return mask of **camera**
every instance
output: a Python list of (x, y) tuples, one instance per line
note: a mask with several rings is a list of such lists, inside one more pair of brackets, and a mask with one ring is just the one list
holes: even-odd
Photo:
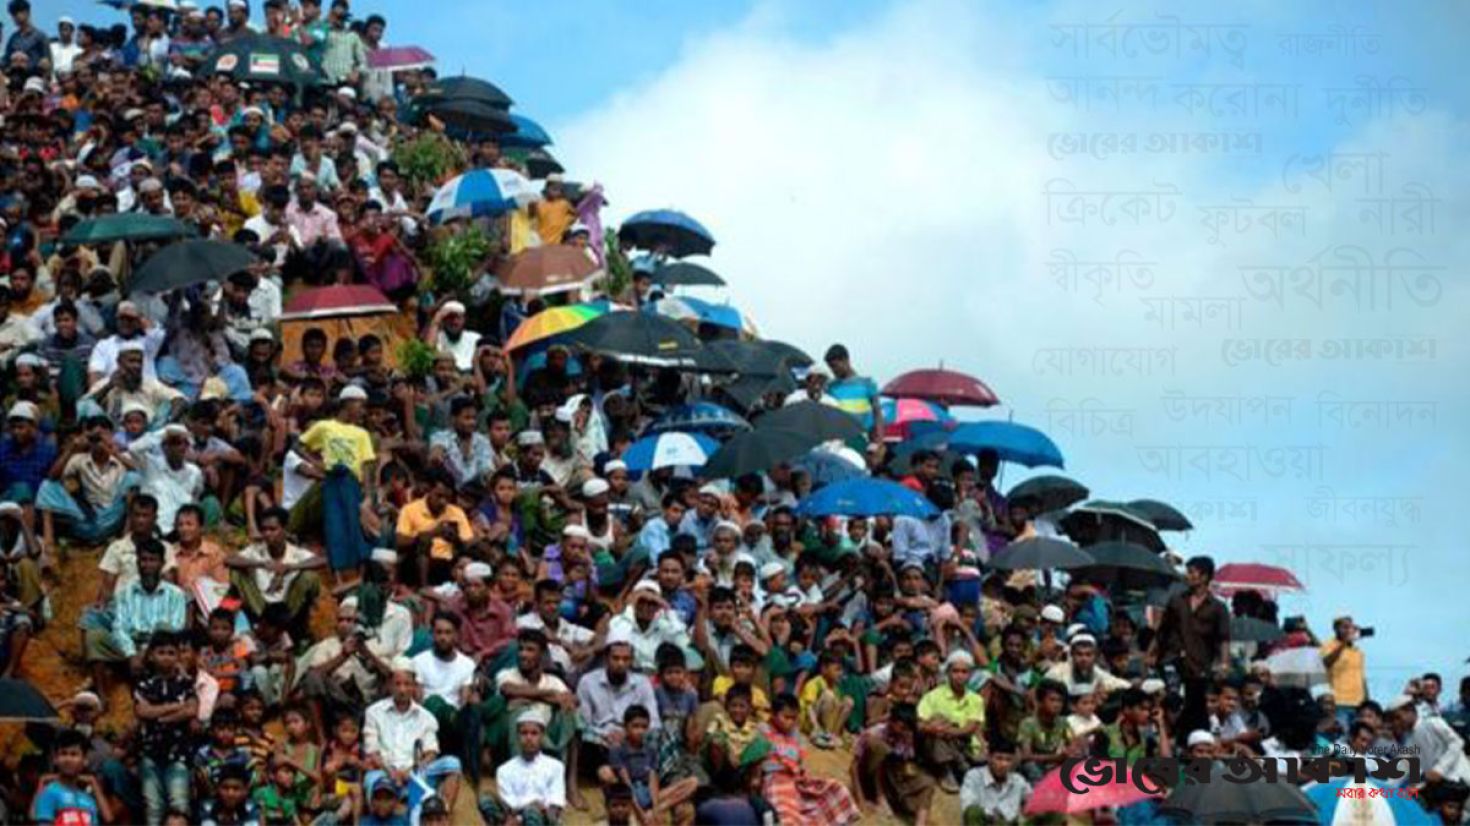
[(1358, 638), (1369, 638), (1375, 636), (1375, 629), (1372, 627), (1358, 627)]

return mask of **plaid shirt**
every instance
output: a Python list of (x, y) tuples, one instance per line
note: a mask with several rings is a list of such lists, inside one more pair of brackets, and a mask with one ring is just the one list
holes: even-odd
[(354, 71), (361, 71), (367, 69), (367, 50), (360, 37), (354, 32), (343, 29), (332, 29), (327, 33), (321, 53), (321, 64), (323, 72), (332, 83), (339, 83)]

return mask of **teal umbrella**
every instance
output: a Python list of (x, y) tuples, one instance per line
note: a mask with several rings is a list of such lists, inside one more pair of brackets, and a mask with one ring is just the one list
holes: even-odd
[(187, 240), (168, 245), (149, 258), (139, 269), (127, 285), (127, 292), (157, 293), (214, 280), (219, 281), (248, 268), (256, 259), (247, 248), (237, 244), (208, 240)]
[(106, 215), (82, 221), (75, 225), (61, 240), (66, 244), (101, 244), (122, 241), (168, 240), (194, 236), (196, 232), (191, 226), (170, 216), (159, 216), (147, 214), (125, 213)]
[(327, 80), (319, 65), (300, 44), (292, 40), (266, 35), (249, 35), (233, 39), (211, 52), (197, 74), (202, 78), (222, 74), (227, 75), (237, 82), (280, 83), (303, 87), (325, 85)]

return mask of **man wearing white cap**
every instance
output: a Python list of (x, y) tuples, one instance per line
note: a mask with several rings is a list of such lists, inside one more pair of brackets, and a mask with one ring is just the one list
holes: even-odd
[(321, 707), (328, 705), (340, 711), (348, 710), (355, 714), (365, 708), (368, 700), (378, 696), (381, 679), (389, 675), (390, 660), (380, 659), (362, 634), (364, 624), (359, 622), (359, 601), (354, 595), (342, 599), (336, 606), (333, 635), (316, 642), (301, 657), (301, 667), (304, 671), (298, 684), (302, 693), (317, 710), (314, 716), (322, 720), (328, 716)]
[(480, 804), (487, 822), (495, 823), (506, 822), (511, 812), (521, 822), (559, 823), (567, 802), (566, 770), (561, 761), (543, 752), (542, 743), (550, 719), (542, 708), (532, 706), (524, 709), (515, 718), (515, 756), (501, 765), (496, 772), (496, 795)]
[(742, 563), (748, 563), (754, 568), (757, 564), (755, 557), (740, 548), (741, 534), (739, 527), (733, 522), (721, 519), (713, 529), (708, 552), (702, 555), (697, 566), (698, 571), (713, 577), (716, 585), (733, 588), (735, 568)]
[(1091, 633), (1075, 634), (1068, 643), (1069, 657), (1066, 661), (1054, 665), (1046, 672), (1045, 677), (1063, 684), (1069, 693), (1075, 690), (1099, 692), (1107, 694), (1129, 687), (1130, 683), (1109, 673), (1097, 663), (1098, 647), (1096, 639)]
[(429, 790), (437, 789), (438, 794), (452, 806), (457, 796), (461, 772), (461, 760), (452, 756), (440, 756), (439, 727), (433, 715), (416, 701), (417, 687), (414, 665), (408, 658), (400, 657), (392, 662), (391, 695), (369, 706), (364, 714), (363, 735), (363, 752), (371, 769), (364, 777), (364, 785), (369, 786), (386, 774), (407, 798), (411, 814), (416, 809)]
[(55, 445), (40, 436), (40, 410), (33, 402), (19, 401), (11, 406), (7, 414), (7, 434), (0, 442), (0, 500), (31, 504), (56, 461), (57, 453)]
[(1464, 740), (1441, 716), (1419, 716), (1415, 698), (1403, 693), (1386, 704), (1385, 711), (1400, 754), (1418, 758), (1423, 778), (1431, 784), (1449, 781), (1470, 784), (1470, 760), (1466, 757)]
[(99, 380), (91, 386), (83, 398), (84, 402), (80, 407), (91, 413), (99, 412), (115, 420), (121, 420), (124, 407), (134, 404), (144, 406), (156, 418), (176, 419), (183, 410), (186, 400), (181, 392), (148, 375), (146, 371), (147, 360), (145, 343), (135, 339), (124, 342), (119, 346), (116, 358), (116, 368), (110, 378)]
[(69, 16), (64, 15), (58, 19), (57, 26), (58, 37), (50, 43), (50, 58), (53, 71), (59, 74), (66, 74), (71, 72), (76, 57), (84, 52), (75, 40), (76, 27), (74, 20)]
[(922, 758), (939, 772), (940, 785), (952, 793), (957, 791), (969, 768), (969, 760), (980, 756), (985, 750), (983, 731), (985, 719), (984, 700), (967, 686), (974, 669), (974, 659), (968, 652), (958, 649), (951, 652), (944, 663), (946, 681), (932, 689), (921, 698), (917, 708), (925, 746)]
[(494, 593), (490, 581), (492, 570), (488, 564), (477, 561), (466, 565), (461, 593), (443, 603), (444, 609), (457, 615), (461, 618), (460, 647), (479, 663), (492, 662), (516, 637), (514, 608)]
[(201, 503), (217, 517), (219, 505), (217, 501), (201, 502), (205, 492), (204, 474), (197, 464), (187, 459), (189, 436), (187, 428), (180, 424), (170, 424), (159, 430), (151, 432), (132, 442), (121, 458), (129, 468), (138, 472), (141, 478), (140, 491), (154, 497), (158, 503), (158, 524), (172, 526), (179, 507), (188, 503)]
[(147, 379), (156, 379), (155, 360), (165, 340), (167, 331), (144, 316), (140, 307), (134, 301), (126, 300), (118, 304), (116, 311), (116, 333), (97, 342), (90, 355), (87, 368), (89, 386), (93, 386), (113, 375), (118, 367), (118, 357), (125, 343), (135, 342), (143, 345), (143, 376)]
[(424, 340), (441, 353), (447, 353), (454, 357), (456, 369), (466, 374), (473, 370), (481, 335), (465, 328), (467, 307), (456, 299), (442, 303), (424, 334)]
[(645, 674), (656, 674), (656, 653), (661, 644), (670, 643), (688, 652), (692, 650), (689, 632), (676, 612), (671, 611), (663, 599), (659, 585), (655, 580), (645, 579), (635, 584), (629, 598), (631, 604), (621, 613), (613, 617), (609, 625), (609, 634), (618, 634), (629, 640), (634, 650), (634, 669)]
[(1210, 732), (1203, 730), (1195, 730), (1190, 733), (1186, 741), (1189, 757), (1197, 759), (1210, 759), (1216, 756), (1217, 743), (1215, 738)]
[(704, 549), (712, 547), (714, 528), (722, 521), (723, 492), (717, 484), (707, 483), (700, 487), (694, 508), (686, 512), (679, 526), (679, 533), (692, 535), (696, 538), (699, 548)]

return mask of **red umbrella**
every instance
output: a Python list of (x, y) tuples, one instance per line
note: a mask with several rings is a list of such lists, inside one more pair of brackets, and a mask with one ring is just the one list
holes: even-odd
[(333, 285), (304, 290), (293, 296), (285, 305), (282, 320), (318, 318), (398, 312), (398, 307), (376, 288), (369, 285)]
[(1239, 591), (1254, 590), (1273, 598), (1279, 593), (1287, 591), (1304, 591), (1305, 587), (1300, 582), (1289, 570), (1276, 566), (1253, 563), (1229, 563), (1217, 569), (1211, 585), (1218, 594), (1228, 597)]
[(435, 58), (429, 51), (417, 46), (401, 46), (381, 48), (370, 51), (368, 55), (368, 66), (374, 69), (405, 70), (427, 68), (435, 62)]
[[(1062, 781), (1061, 768), (1051, 771), (1037, 783), (1024, 811), (1028, 815), (1051, 813), (1075, 814), (1105, 807), (1124, 807), (1152, 797), (1163, 797), (1162, 792), (1145, 792), (1134, 785), (1127, 770), (1121, 766), (1110, 782), (1094, 785), (1088, 778), (1102, 777), (1086, 770), (1086, 762), (1071, 765), (1072, 786), (1085, 793), (1070, 792)], [(1145, 779), (1144, 785), (1156, 787), (1156, 783)], [(1113, 761), (1103, 761), (1111, 770)]]
[(883, 387), (881, 393), (886, 396), (919, 398), (950, 406), (968, 406), (989, 407), (999, 403), (998, 397), (989, 387), (977, 378), (954, 371), (942, 369), (919, 369), (902, 374)]

